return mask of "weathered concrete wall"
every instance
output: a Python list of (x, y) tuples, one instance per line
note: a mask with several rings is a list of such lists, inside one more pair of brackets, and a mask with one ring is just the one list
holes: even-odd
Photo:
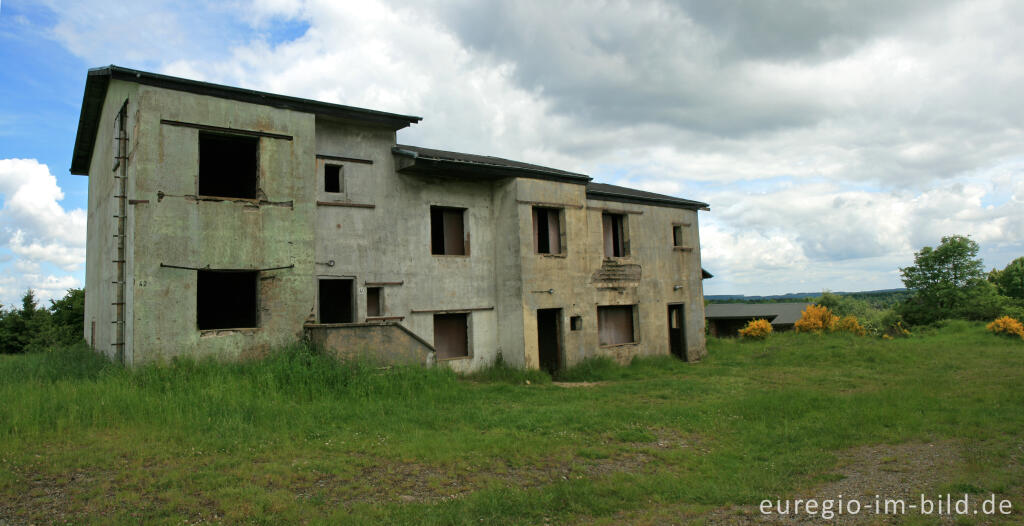
[(434, 350), (430, 345), (396, 322), (381, 322), (377, 323), (334, 324), (316, 324), (306, 325), (306, 334), (310, 342), (332, 355), (345, 360), (355, 359), (384, 364), (432, 365), (434, 361)]
[(523, 308), (522, 249), (520, 238), (522, 216), (521, 207), (517, 200), (518, 187), (521, 180), (509, 179), (495, 184), (494, 193), (494, 221), (495, 235), (493, 264), (494, 264), (493, 277), (498, 338), (498, 351), (506, 363), (516, 367), (526, 367), (528, 362), (525, 349)]
[[(336, 266), (317, 265), (317, 276), (352, 277), (358, 285), (357, 321), (366, 320), (365, 283), (370, 282), (403, 282), (383, 287), (384, 316), (397, 318), (400, 323), (428, 342), (434, 342), (433, 317), (436, 311), (467, 312), (470, 356), (439, 362), (456, 370), (469, 370), (494, 361), (498, 347), (495, 284), (495, 229), (494, 198), (504, 186), (500, 183), (482, 182), (405, 175), (396, 173), (392, 149), (395, 134), (372, 133), (341, 123), (319, 120), (317, 124), (317, 154), (370, 160), (373, 164), (339, 162), (345, 166), (346, 196), (320, 196), (374, 207), (319, 206), (317, 213), (316, 262), (321, 263), (333, 260)], [(464, 256), (431, 255), (430, 206), (466, 208), (464, 223), (469, 254)]]
[[(522, 313), (525, 364), (530, 367), (538, 367), (537, 309), (561, 308), (563, 366), (570, 366), (588, 357), (605, 355), (624, 363), (639, 355), (669, 355), (668, 304), (683, 304), (688, 360), (696, 360), (705, 354), (703, 303), (699, 251), (697, 212), (693, 210), (586, 199), (584, 186), (521, 178), (517, 185), (519, 237), (522, 274)], [(598, 337), (597, 307), (607, 305), (636, 305), (635, 343), (601, 347)], [(533, 244), (532, 206), (562, 207), (564, 222), (563, 253), (558, 255), (536, 254)], [(621, 258), (608, 259), (604, 257), (602, 214), (606, 211), (626, 214), (630, 254)], [(689, 252), (673, 247), (672, 226), (678, 223), (690, 224), (683, 228), (684, 246), (694, 248)], [(582, 317), (582, 330), (571, 330), (571, 316)]]
[[(231, 359), (295, 341), (303, 336), (302, 325), (313, 294), (313, 233), (315, 202), (314, 120), (312, 115), (146, 86), (139, 87), (139, 118), (133, 198), (148, 201), (135, 205), (128, 215), (134, 216), (135, 271), (133, 317), (136, 363), (162, 361), (178, 355), (209, 356)], [(263, 137), (259, 139), (258, 181), (260, 199), (206, 200), (198, 197), (198, 129), (161, 123), (161, 119), (228, 128), (291, 135), (292, 140)], [(196, 271), (161, 267), (161, 263), (179, 266), (244, 269), (295, 265), (291, 268), (259, 273), (259, 328), (232, 330), (197, 330)]]
[[(687, 360), (696, 360), (705, 355), (704, 318), (697, 213), (693, 210), (596, 200), (588, 201), (589, 228), (588, 239), (595, 255), (587, 261), (593, 283), (595, 274), (605, 263), (603, 252), (603, 228), (600, 215), (605, 211), (626, 212), (629, 244), (629, 256), (612, 260), (625, 265), (639, 265), (641, 276), (639, 282), (625, 280), (594, 287), (594, 317), (597, 305), (637, 305), (636, 344), (601, 348), (597, 341), (595, 332), (592, 348), (626, 362), (636, 355), (669, 355), (668, 304), (682, 304), (685, 318), (687, 353)], [(693, 250), (679, 250), (673, 246), (672, 228), (674, 223), (689, 224), (683, 228), (684, 246)]]
[[(703, 313), (697, 213), (690, 210), (587, 199), (584, 185), (524, 178), (487, 181), (400, 174), (395, 171), (394, 131), (273, 108), (115, 81), (110, 86), (90, 174), (86, 339), (91, 337), (91, 321), (96, 321), (96, 347), (112, 355), (114, 272), (114, 181), (111, 175), (113, 118), (125, 98), (129, 99), (130, 150), (128, 196), (137, 202), (128, 209), (129, 277), (126, 363), (141, 364), (182, 355), (212, 355), (227, 359), (261, 354), (273, 347), (290, 343), (308, 332), (337, 349), (382, 346), (401, 329), (371, 327), (365, 330), (305, 331), (304, 324), (318, 322), (318, 279), (346, 277), (355, 280), (355, 322), (367, 322), (366, 284), (384, 282), (381, 315), (368, 321), (398, 323), (429, 344), (434, 341), (433, 318), (437, 312), (464, 312), (468, 315), (469, 356), (442, 361), (442, 365), (465, 372), (491, 364), (500, 353), (510, 364), (538, 368), (537, 309), (560, 308), (562, 364), (568, 367), (590, 356), (608, 355), (625, 362), (637, 355), (668, 354), (667, 305), (684, 304), (689, 360), (704, 355)], [(198, 195), (198, 129), (160, 122), (164, 119), (207, 126), (289, 135), (293, 138), (259, 138), (259, 199), (206, 199)], [(293, 268), (262, 272), (259, 281), (259, 328), (198, 331), (195, 271), (161, 267), (161, 263), (180, 266), (242, 269), (289, 266)], [(431, 255), (430, 206), (465, 208), (467, 256)], [(597, 310), (598, 305), (637, 305), (636, 343), (601, 348), (598, 341)], [(561, 254), (535, 254), (533, 238), (533, 206), (561, 208)], [(630, 255), (612, 260), (603, 257), (602, 211), (626, 212)], [(328, 162), (343, 167), (343, 192), (325, 193), (323, 169)], [(689, 223), (684, 230), (686, 252), (672, 247), (672, 223)], [(582, 318), (581, 330), (570, 330), (573, 315)]]
[[(586, 338), (587, 331), (596, 331), (594, 314), (589, 312), (590, 295), (587, 265), (591, 250), (586, 234), (589, 217), (586, 213), (585, 186), (535, 179), (520, 179), (517, 186), (518, 226), (517, 236), (521, 255), (522, 295), (518, 298), (523, 327), (525, 360), (528, 367), (539, 368), (537, 321), (537, 309), (562, 308), (562, 340), (563, 364), (569, 366), (583, 359), (591, 348)], [(561, 254), (536, 254), (533, 235), (533, 206), (562, 208)], [(584, 331), (571, 331), (569, 321), (571, 316), (583, 316)]]
[[(109, 86), (98, 126), (96, 141), (89, 171), (88, 200), (85, 320), (84, 337), (96, 350), (112, 358), (117, 354), (113, 345), (115, 338), (115, 290), (117, 249), (116, 226), (117, 202), (115, 198), (118, 182), (113, 171), (115, 151), (115, 118), (125, 101), (128, 101), (128, 121), (126, 125), (129, 137), (129, 159), (128, 166), (129, 182), (134, 177), (137, 158), (138, 131), (137, 110), (137, 84), (112, 81)], [(132, 240), (129, 236), (126, 247), (126, 258), (129, 262), (133, 260)], [(125, 355), (126, 362), (130, 365), (132, 348), (128, 344)], [(132, 270), (130, 264), (126, 270), (128, 281), (132, 279)], [(129, 210), (128, 234), (131, 235)], [(130, 324), (126, 329), (126, 335), (130, 334)]]

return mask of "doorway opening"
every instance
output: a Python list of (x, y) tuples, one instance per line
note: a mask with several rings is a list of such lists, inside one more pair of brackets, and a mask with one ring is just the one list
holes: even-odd
[(562, 368), (560, 319), (561, 321), (561, 309), (555, 308), (553, 309), (538, 309), (537, 316), (538, 352), (540, 369), (552, 374), (558, 371)]
[(355, 323), (354, 294), (354, 279), (319, 279), (319, 323)]
[(670, 350), (672, 354), (685, 361), (687, 360), (686, 351), (685, 316), (682, 304), (670, 304), (668, 307), (668, 321)]

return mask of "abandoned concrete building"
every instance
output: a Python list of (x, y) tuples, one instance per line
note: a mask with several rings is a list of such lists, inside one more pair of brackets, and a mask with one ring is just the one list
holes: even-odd
[(439, 363), (464, 372), (492, 363), (499, 355), (511, 365), (552, 370), (572, 365), (587, 357), (606, 355), (624, 362), (638, 355), (673, 354), (692, 361), (706, 353), (697, 212), (708, 204), (594, 182), (585, 175), (508, 160), (397, 144), (397, 132), (421, 118), (259, 92), (111, 66), (89, 70), (70, 173), (89, 176), (85, 338), (93, 347), (130, 366), (163, 361), (180, 355), (234, 359), (258, 355), (306, 337), (333, 353), (396, 362)]

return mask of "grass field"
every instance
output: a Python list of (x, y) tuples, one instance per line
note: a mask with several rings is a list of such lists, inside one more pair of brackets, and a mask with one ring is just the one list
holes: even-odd
[[(729, 524), (749, 520), (761, 499), (805, 497), (828, 491), (969, 494), (979, 499), (994, 494), (1013, 501), (1013, 516), (960, 518), (960, 523), (1024, 523), (1024, 342), (991, 336), (981, 326), (957, 322), (898, 340), (782, 334), (760, 343), (710, 340), (707, 360), (691, 365), (667, 358), (638, 360), (628, 368), (597, 361), (566, 372), (557, 383), (541, 373), (496, 369), (465, 379), (441, 369), (398, 368), (382, 370), (360, 364), (339, 364), (299, 347), (283, 350), (261, 362), (230, 364), (182, 362), (130, 372), (108, 364), (83, 349), (0, 358), (0, 523), (139, 523), (252, 522), (480, 524), (523, 523)], [(929, 525), (937, 519), (908, 514), (900, 522)]]

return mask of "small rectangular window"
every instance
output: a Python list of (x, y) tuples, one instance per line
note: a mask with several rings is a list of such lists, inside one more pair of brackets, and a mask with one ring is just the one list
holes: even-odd
[(199, 330), (245, 328), (254, 328), (258, 326), (257, 311), (257, 271), (234, 271), (230, 272), (199, 270), (197, 274), (197, 326)]
[(465, 209), (448, 207), (431, 206), (431, 253), (435, 255), (467, 255), (467, 249), (465, 239), (464, 219)]
[(199, 178), (198, 191), (199, 195), (253, 199), (257, 197), (258, 187), (258, 153), (259, 137), (227, 135), (203, 132), (199, 132)]
[(464, 313), (455, 314), (434, 314), (434, 344), (437, 359), (464, 357), (469, 356), (468, 339), (468, 315)]
[(366, 317), (376, 317), (381, 316), (383, 311), (382, 304), (382, 287), (367, 287), (366, 292), (367, 307), (366, 312)]
[(572, 331), (577, 331), (582, 330), (582, 316), (572, 316), (570, 319), (570, 327)]
[(672, 229), (673, 235), (673, 247), (683, 247), (683, 227), (680, 225), (674, 225)]
[(343, 167), (339, 165), (332, 165), (328, 164), (324, 166), (324, 191), (328, 193), (341, 193), (343, 186)]
[(599, 344), (603, 346), (635, 342), (634, 323), (634, 304), (624, 306), (598, 306), (598, 315)]
[(628, 255), (628, 245), (626, 241), (627, 232), (626, 227), (626, 217), (622, 214), (604, 213), (602, 216), (604, 248), (605, 257), (623, 257)]
[(552, 208), (533, 207), (533, 231), (535, 252), (539, 254), (561, 254), (561, 239), (560, 210)]
[(319, 323), (355, 323), (354, 302), (354, 288), (352, 279), (320, 279), (318, 292), (319, 310)]

